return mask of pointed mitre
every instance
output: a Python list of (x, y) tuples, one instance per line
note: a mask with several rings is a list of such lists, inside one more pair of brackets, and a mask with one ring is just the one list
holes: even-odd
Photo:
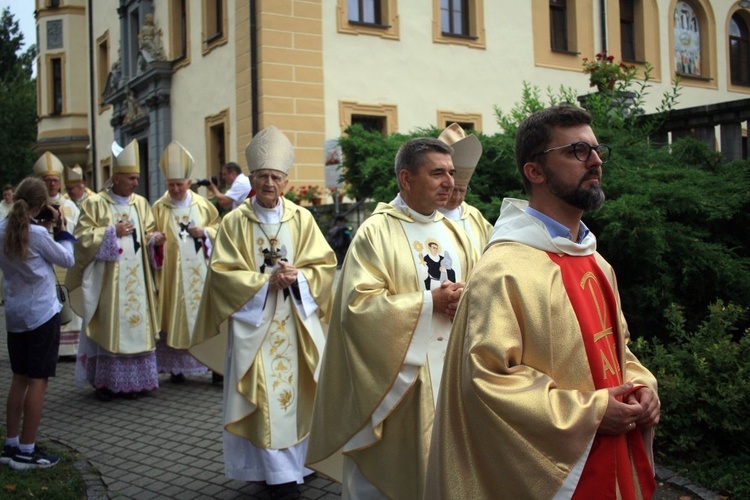
[(468, 185), (480, 158), (482, 153), (482, 146), (478, 138), (472, 134), (468, 136), (459, 124), (453, 123), (441, 133), (438, 139), (452, 147), (454, 151), (452, 155), (452, 161), (456, 171), (454, 177), (454, 181), (456, 185), (464, 186)]
[(65, 167), (65, 173), (64, 180), (66, 187), (74, 186), (80, 184), (85, 184), (85, 181), (83, 171), (79, 164), (77, 164), (73, 167)]
[(194, 164), (194, 160), (188, 150), (177, 141), (172, 141), (163, 152), (160, 161), (160, 168), (165, 180), (176, 179), (186, 179), (190, 178)]
[(286, 174), (290, 171), (295, 160), (294, 149), (286, 135), (274, 126), (270, 126), (257, 133), (250, 143), (247, 146), (245, 152), (249, 170), (251, 173), (261, 169), (271, 169), (280, 171)]
[(61, 161), (53, 154), (49, 152), (45, 152), (36, 162), (33, 167), (34, 174), (41, 178), (48, 176), (55, 176), (62, 178), (64, 167)]
[(134, 139), (123, 149), (117, 155), (115, 146), (120, 147), (114, 142), (112, 147), (114, 160), (113, 174), (140, 174), (139, 155), (139, 149), (137, 140)]

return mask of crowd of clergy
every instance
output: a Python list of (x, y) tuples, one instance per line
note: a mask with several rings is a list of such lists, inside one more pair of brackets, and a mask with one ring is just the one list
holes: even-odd
[(160, 372), (175, 382), (210, 370), (223, 377), (223, 445), (225, 472), (229, 479), (267, 482), (274, 498), (298, 498), (303, 480), (315, 470), (341, 482), (344, 498), (543, 498), (562, 497), (647, 498), (653, 490), (651, 439), (659, 415), (655, 380), (627, 349), (628, 335), (612, 270), (596, 251), (595, 239), (580, 219), (586, 207), (566, 195), (569, 185), (596, 195), (609, 148), (597, 144), (587, 113), (556, 106), (526, 120), (519, 131), (517, 161), (530, 201), (506, 199), (495, 227), (464, 199), (483, 150), (479, 139), (453, 123), (436, 138), (414, 138), (401, 145), (394, 162), (399, 191), (390, 203), (379, 203), (354, 235), (336, 281), (337, 258), (310, 211), (284, 197), (296, 156), (287, 135), (272, 126), (259, 131), (245, 150), (251, 194), (225, 205), (231, 209), (221, 218), (214, 204), (191, 187), (194, 161), (189, 151), (176, 141), (165, 147), (159, 165), (168, 191), (152, 205), (136, 192), (140, 174), (138, 142), (113, 147), (112, 176), (97, 194), (86, 188), (81, 167), (67, 168), (49, 152), (34, 164), (34, 173), (46, 181), (51, 202), (61, 207), (74, 238), (75, 266), (56, 275), (68, 289), (74, 317), (62, 327), (60, 357), (75, 357), (77, 383), (93, 387), (97, 399), (134, 398), (158, 388)]

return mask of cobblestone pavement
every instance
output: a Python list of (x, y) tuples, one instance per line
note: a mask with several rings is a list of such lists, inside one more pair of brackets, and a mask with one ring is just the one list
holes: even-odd
[[(56, 377), (50, 380), (44, 412), (40, 428), (40, 440), (48, 439), (59, 442), (80, 452), (99, 475), (87, 471), (87, 464), (82, 464), (89, 487), (89, 499), (113, 498), (152, 499), (177, 498), (181, 500), (198, 499), (268, 499), (269, 493), (265, 484), (229, 480), (224, 476), (221, 440), (221, 387), (211, 384), (211, 375), (189, 376), (183, 384), (170, 383), (168, 375), (160, 377), (160, 389), (136, 400), (114, 399), (108, 403), (97, 400), (92, 389), (74, 385), (74, 362), (59, 362)], [(327, 500), (340, 498), (341, 486), (315, 473), (308, 477), (305, 484), (300, 487), (303, 498)], [(0, 396), (4, 402), (12, 375), (7, 352), (4, 309), (0, 309)], [(671, 499), (712, 498), (686, 490), (680, 478), (666, 477), (660, 484), (656, 498), (664, 500)]]

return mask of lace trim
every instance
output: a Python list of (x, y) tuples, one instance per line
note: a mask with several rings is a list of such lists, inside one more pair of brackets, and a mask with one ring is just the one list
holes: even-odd
[(119, 258), (122, 251), (117, 241), (116, 231), (115, 226), (109, 226), (106, 230), (102, 243), (95, 255), (95, 259), (105, 261), (117, 261)]

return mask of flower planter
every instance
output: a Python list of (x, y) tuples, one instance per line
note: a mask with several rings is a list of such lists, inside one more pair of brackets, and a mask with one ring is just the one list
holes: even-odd
[(605, 98), (609, 99), (609, 105), (612, 112), (619, 112), (627, 116), (634, 114), (642, 114), (643, 110), (639, 108), (634, 108), (637, 95), (636, 92), (630, 91), (605, 91), (592, 94), (588, 94), (576, 96), (582, 108), (590, 110), (590, 102), (591, 96), (602, 93)]

